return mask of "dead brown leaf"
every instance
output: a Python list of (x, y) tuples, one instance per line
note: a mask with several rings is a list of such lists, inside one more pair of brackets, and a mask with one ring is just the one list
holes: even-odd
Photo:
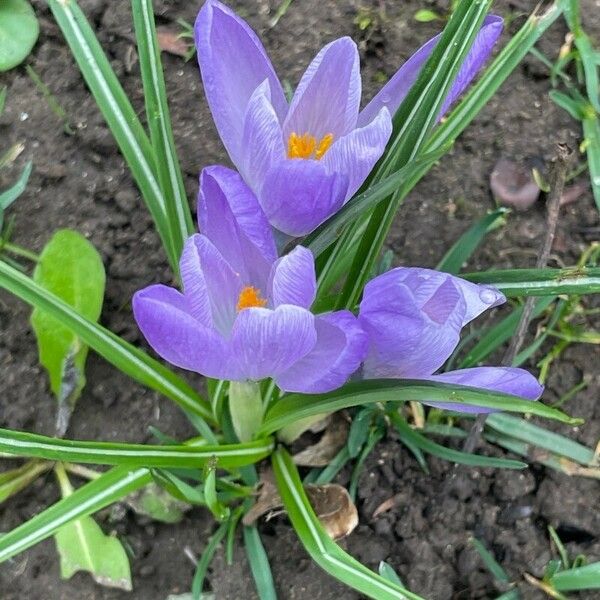
[(293, 456), (294, 463), (301, 466), (320, 467), (328, 465), (345, 444), (347, 440), (349, 428), (349, 423), (344, 417), (336, 413), (332, 417), (322, 437), (317, 443), (306, 448)]
[[(327, 533), (333, 539), (338, 539), (347, 536), (354, 530), (358, 523), (358, 512), (346, 489), (338, 484), (327, 484), (323, 485), (305, 485), (305, 491), (316, 514)], [(261, 484), (257, 501), (246, 514), (243, 518), (243, 525), (252, 526), (260, 517), (265, 516), (267, 520), (283, 512), (283, 504), (275, 485), (272, 470), (268, 469), (261, 473)]]
[(166, 26), (159, 26), (157, 29), (157, 36), (160, 49), (171, 54), (185, 58), (187, 58), (192, 44), (181, 37), (178, 31), (173, 30)]

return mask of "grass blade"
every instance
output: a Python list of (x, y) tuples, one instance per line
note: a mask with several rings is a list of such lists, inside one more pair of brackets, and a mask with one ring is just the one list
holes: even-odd
[(0, 563), (25, 550), (52, 535), (64, 525), (84, 516), (92, 514), (151, 482), (151, 477), (148, 469), (132, 469), (128, 467), (116, 467), (103, 474), (97, 479), (79, 488), (70, 496), (59, 501), (55, 504), (6, 534), (0, 536)]
[(445, 146), (432, 153), (428, 153), (410, 163), (353, 198), (339, 211), (303, 240), (302, 245), (309, 248), (316, 258), (341, 234), (343, 227), (351, 223), (394, 193), (410, 178), (416, 169), (429, 168), (448, 151), (449, 147)]
[[(513, 309), (511, 314), (506, 317), (498, 323), (487, 330), (473, 347), (469, 351), (459, 365), (459, 368), (467, 368), (475, 366), (479, 364), (493, 352), (512, 337), (520, 321), (523, 310), (523, 305)], [(555, 296), (549, 296), (538, 299), (531, 318), (536, 318), (544, 312), (555, 300)]]
[(305, 549), (319, 566), (331, 575), (359, 592), (377, 600), (424, 600), (418, 596), (373, 572), (342, 550), (324, 531), (308, 500), (297, 470), (290, 456), (284, 449), (280, 448), (273, 455), (272, 462), (278, 489), (289, 518), (297, 534)]
[(198, 561), (192, 584), (192, 591), (191, 595), (194, 600), (202, 600), (202, 589), (204, 584), (204, 580), (210, 564), (218, 546), (225, 536), (228, 529), (228, 522), (223, 522), (211, 537), (201, 556), (200, 560)]
[(489, 415), (486, 421), (487, 426), (502, 434), (525, 442), (532, 446), (536, 446), (550, 452), (564, 456), (585, 466), (593, 465), (595, 458), (594, 452), (585, 446), (556, 433), (547, 430), (522, 419), (508, 415), (498, 413)]
[[(491, 3), (489, 0), (470, 2), (462, 0), (444, 30), (440, 39), (413, 86), (394, 117), (394, 131), (392, 140), (384, 157), (374, 175), (374, 180), (377, 181), (413, 160), (423, 148), (426, 137), (436, 121), (446, 96), (478, 32)], [(403, 196), (395, 193), (388, 202), (381, 204), (372, 212), (360, 244), (352, 253), (354, 259), (338, 302), (338, 307), (354, 307), (373, 268)]]
[(4, 210), (22, 194), (25, 189), (32, 170), (32, 162), (28, 161), (17, 181), (7, 190), (1, 193), (0, 194), (0, 213)]
[(578, 295), (600, 293), (600, 267), (569, 267), (560, 269), (513, 269), (493, 271), (487, 271), (462, 275), (466, 279), (473, 282), (494, 285), (508, 297), (525, 296), (545, 296), (563, 294), (574, 294)]
[(510, 579), (504, 570), (489, 550), (485, 546), (482, 542), (475, 538), (471, 538), (471, 543), (475, 548), (479, 554), (484, 564), (497, 581), (504, 583), (510, 583)]
[(600, 589), (600, 562), (596, 562), (588, 565), (558, 572), (550, 578), (550, 582), (554, 588), (559, 591), (571, 591), (591, 589)]
[(175, 146), (161, 61), (161, 56), (156, 32), (152, 2), (148, 0), (132, 0), (132, 11), (139, 56), (148, 125), (150, 132), (150, 141), (155, 154), (155, 169), (166, 203), (166, 212), (177, 255), (181, 254), (184, 242), (194, 229), (190, 210), (184, 187), (182, 174)]
[(234, 468), (255, 463), (269, 455), (274, 446), (273, 439), (264, 439), (242, 444), (216, 445), (204, 445), (196, 447), (189, 445), (168, 446), (86, 441), (65, 440), (26, 432), (0, 429), (0, 452), (17, 456), (69, 462), (114, 465), (141, 466), (151, 468), (198, 468), (203, 466), (214, 458), (220, 468)]
[(459, 385), (419, 380), (409, 380), (376, 379), (349, 383), (343, 387), (327, 394), (319, 395), (289, 394), (283, 397), (268, 410), (258, 435), (268, 435), (296, 420), (323, 413), (331, 413), (348, 407), (391, 401), (450, 402), (496, 409), (504, 411), (534, 414), (574, 425), (581, 424), (582, 420), (570, 417), (562, 412), (538, 402), (529, 401), (507, 394)]
[(455, 450), (436, 443), (425, 436), (412, 429), (399, 413), (394, 411), (389, 413), (390, 419), (402, 439), (406, 438), (411, 443), (423, 451), (434, 456), (456, 463), (479, 467), (486, 467), (516, 469), (522, 469), (527, 467), (527, 464), (520, 461), (493, 457), (489, 457)]
[(140, 190), (154, 221), (173, 271), (178, 274), (178, 262), (179, 256), (168, 218), (165, 200), (155, 170), (156, 158), (149, 140), (128, 98), (125, 93), (84, 14), (74, 0), (46, 0), (78, 64), (82, 74), (96, 101), (119, 147)]
[[(215, 423), (209, 403), (198, 395), (187, 383), (163, 365), (110, 331), (84, 317), (75, 311), (66, 303), (42, 288), (30, 278), (0, 260), (0, 285), (34, 307), (51, 315), (74, 332), (88, 345), (110, 363), (140, 383), (163, 394), (185, 410), (197, 415), (210, 423)], [(208, 440), (211, 436), (210, 429), (206, 427), (202, 433)]]
[(503, 207), (500, 207), (486, 215), (467, 230), (447, 252), (435, 269), (452, 274), (458, 274), (488, 233), (492, 231), (505, 222), (505, 216), (511, 211)]
[(258, 530), (255, 526), (250, 527), (243, 527), (243, 531), (244, 545), (257, 591), (260, 600), (277, 600), (277, 596), (273, 579), (268, 558), (260, 537)]
[(600, 210), (600, 124), (599, 115), (591, 109), (586, 114), (582, 121), (584, 137), (584, 143), (586, 150), (591, 185), (593, 194), (598, 210)]

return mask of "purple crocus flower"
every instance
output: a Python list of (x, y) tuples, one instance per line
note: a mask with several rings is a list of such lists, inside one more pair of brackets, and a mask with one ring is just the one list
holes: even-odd
[[(515, 395), (530, 400), (537, 400), (544, 389), (531, 374), (523, 369), (507, 367), (480, 367), (457, 370), (435, 375), (457, 346), (462, 328), (487, 309), (505, 303), (505, 297), (495, 288), (471, 283), (463, 279), (433, 270), (418, 268), (396, 268), (374, 279), (366, 285), (359, 313), (359, 321), (369, 338), (369, 350), (363, 366), (363, 378), (407, 378), (459, 384)], [(449, 403), (428, 403), (434, 406), (462, 412), (491, 412), (490, 409)]]
[(198, 213), (202, 234), (195, 234), (186, 241), (180, 263), (183, 292), (163, 285), (153, 285), (136, 293), (133, 299), (133, 310), (138, 325), (149, 343), (160, 356), (172, 364), (210, 377), (229, 380), (260, 380), (270, 376), (282, 390), (311, 393), (326, 392), (341, 386), (358, 367), (365, 356), (367, 343), (365, 335), (354, 316), (347, 310), (316, 316), (310, 311), (317, 289), (312, 252), (300, 245), (284, 257), (278, 258), (270, 226), (254, 195), (237, 173), (223, 167), (210, 167), (201, 173), (201, 189)]
[[(320, 51), (305, 72), (290, 103), (286, 99), (282, 86), (259, 39), (246, 22), (217, 0), (207, 0), (199, 14), (195, 26), (195, 37), (204, 90), (220, 136), (234, 164), (257, 197), (271, 224), (280, 231), (292, 236), (306, 235), (333, 214), (356, 192), (383, 153), (392, 131), (391, 116), (400, 105), (439, 38), (429, 41), (409, 59), (364, 109), (360, 112), (361, 86), (358, 49), (348, 36), (331, 42)], [(445, 102), (444, 110), (458, 97), (484, 63), (502, 30), (502, 18), (488, 16)]]

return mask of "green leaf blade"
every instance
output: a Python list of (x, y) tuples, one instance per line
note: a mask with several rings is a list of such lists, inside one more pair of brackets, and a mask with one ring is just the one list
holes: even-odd
[(182, 173), (177, 154), (172, 130), (165, 83), (161, 62), (161, 56), (157, 36), (151, 0), (135, 0), (131, 3), (139, 55), (148, 124), (150, 131), (150, 140), (156, 156), (155, 165), (160, 185), (165, 197), (166, 211), (177, 254), (181, 254), (184, 242), (194, 229), (191, 213), (184, 186)]
[(288, 394), (271, 407), (267, 412), (259, 434), (265, 435), (275, 431), (298, 419), (305, 418), (314, 414), (329, 413), (354, 406), (373, 404), (378, 402), (399, 401), (443, 402), (462, 403), (468, 406), (480, 406), (504, 411), (529, 413), (575, 425), (582, 422), (540, 402), (530, 401), (511, 395), (460, 385), (409, 379), (403, 380), (380, 379), (353, 382), (328, 394), (318, 395)]

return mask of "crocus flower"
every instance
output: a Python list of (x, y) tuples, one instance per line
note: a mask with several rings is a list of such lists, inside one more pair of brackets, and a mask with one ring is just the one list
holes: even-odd
[(202, 234), (195, 234), (186, 241), (180, 263), (183, 292), (163, 285), (153, 285), (136, 293), (132, 302), (135, 318), (147, 341), (162, 358), (175, 365), (210, 377), (235, 381), (273, 378), (282, 390), (317, 393), (337, 388), (357, 369), (366, 352), (366, 336), (349, 310), (316, 316), (310, 311), (317, 289), (312, 252), (300, 245), (284, 257), (278, 258), (270, 226), (254, 195), (237, 173), (223, 167), (214, 167), (203, 170), (198, 213)]
[[(407, 378), (459, 384), (515, 395), (530, 400), (539, 399), (543, 389), (535, 378), (523, 369), (508, 367), (477, 367), (436, 374), (457, 346), (462, 328), (487, 309), (505, 303), (505, 297), (495, 288), (471, 283), (465, 280), (448, 274), (421, 268), (396, 268), (374, 279), (366, 285), (359, 313), (359, 321), (369, 338), (369, 348), (362, 372), (364, 378)], [(490, 409), (451, 403), (428, 403), (435, 406), (463, 412), (490, 412)]]
[[(205, 93), (220, 136), (234, 164), (257, 197), (271, 224), (280, 231), (292, 236), (304, 236), (337, 211), (358, 189), (383, 153), (392, 131), (391, 118), (412, 85), (438, 38), (429, 41), (409, 59), (364, 109), (360, 112), (361, 86), (358, 51), (355, 43), (347, 36), (331, 42), (320, 51), (304, 73), (290, 103), (286, 99), (283, 88), (259, 39), (249, 26), (232, 11), (217, 0), (207, 0), (199, 14), (195, 26), (196, 46)], [(486, 20), (449, 94), (444, 110), (458, 97), (484, 63), (502, 30), (502, 18), (490, 16)]]

